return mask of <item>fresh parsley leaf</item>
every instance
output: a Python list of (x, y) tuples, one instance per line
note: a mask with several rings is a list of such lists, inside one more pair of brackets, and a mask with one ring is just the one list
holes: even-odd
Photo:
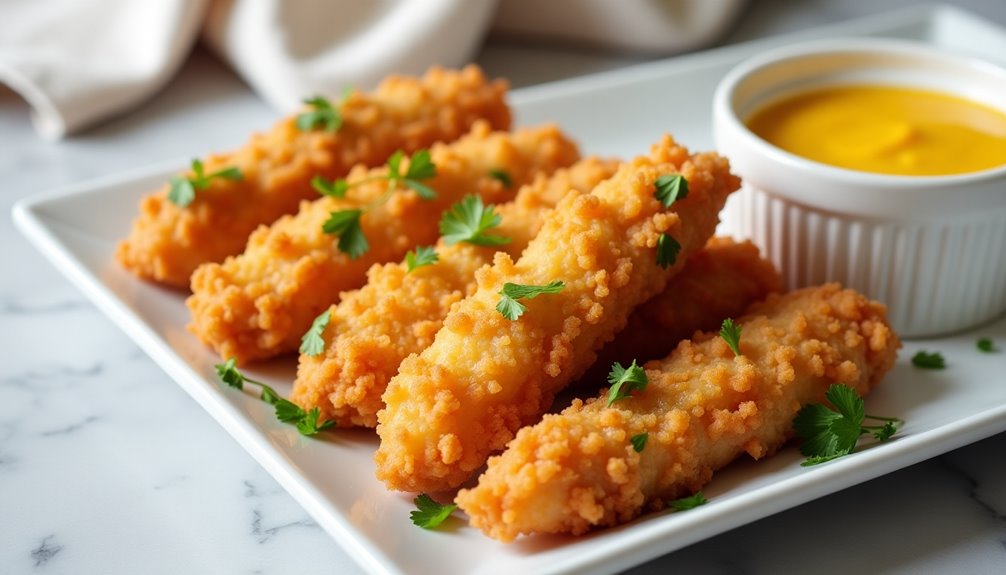
[(168, 200), (179, 207), (183, 208), (189, 205), (195, 198), (195, 189), (192, 183), (189, 179), (178, 176), (171, 179), (168, 195)]
[(489, 171), (489, 176), (494, 179), (500, 182), (504, 187), (509, 188), (513, 188), (513, 181), (511, 177), (505, 170), (499, 169), (494, 169)]
[(431, 188), (420, 181), (436, 177), (436, 166), (432, 161), (429, 151), (424, 148), (415, 152), (411, 157), (409, 166), (403, 175), (400, 170), (401, 162), (404, 158), (404, 152), (398, 150), (389, 158), (387, 164), (389, 169), (388, 178), (389, 183), (393, 185), (397, 182), (413, 190), (424, 200), (431, 200), (437, 197), (436, 192)]
[(503, 287), (498, 293), (502, 296), (495, 309), (509, 320), (517, 320), (526, 310), (526, 306), (516, 300), (523, 299), (531, 299), (543, 294), (555, 294), (561, 292), (565, 285), (561, 280), (555, 280), (546, 285), (525, 285), (506, 282)]
[(659, 176), (655, 181), (655, 197), (662, 203), (665, 208), (669, 208), (675, 201), (685, 199), (688, 194), (688, 181), (680, 174)]
[(678, 255), (681, 249), (680, 243), (671, 236), (663, 232), (659, 237), (657, 243), (657, 262), (662, 268), (666, 269), (675, 264)]
[(925, 351), (918, 351), (911, 359), (912, 364), (916, 367), (923, 369), (943, 369), (946, 367), (944, 357), (938, 352), (929, 353)]
[(192, 176), (188, 177), (177, 176), (171, 179), (167, 199), (179, 207), (186, 207), (195, 199), (196, 191), (206, 189), (214, 179), (241, 180), (243, 176), (242, 172), (236, 167), (228, 167), (206, 175), (203, 163), (198, 159), (193, 159), (191, 163)]
[(215, 365), (218, 376), (224, 383), (231, 387), (238, 389), (243, 389), (243, 384), (245, 380), (244, 376), (236, 367), (236, 358), (229, 358), (225, 363)]
[(296, 404), (282, 397), (271, 387), (263, 383), (244, 376), (236, 367), (236, 361), (233, 357), (223, 363), (214, 365), (218, 376), (227, 385), (241, 390), (246, 382), (260, 386), (260, 399), (275, 407), (275, 416), (279, 421), (294, 424), (302, 435), (311, 436), (336, 424), (335, 420), (327, 420), (319, 425), (320, 411), (317, 406), (310, 411), (306, 411)]
[(410, 518), (414, 524), (425, 529), (433, 529), (441, 525), (451, 514), (458, 506), (455, 504), (440, 504), (424, 493), (420, 493), (413, 501), (418, 509), (410, 512)]
[(312, 109), (298, 115), (296, 119), (296, 124), (299, 130), (306, 132), (313, 130), (316, 126), (320, 126), (325, 130), (334, 133), (342, 126), (342, 118), (341, 113), (338, 108), (332, 105), (332, 103), (322, 96), (317, 96), (304, 100), (304, 103)]
[(996, 352), (993, 340), (990, 338), (981, 338), (977, 340), (976, 345), (979, 350), (985, 353), (992, 353)]
[(405, 260), (409, 273), (419, 267), (431, 265), (439, 261), (439, 258), (433, 246), (418, 246), (416, 250), (407, 252)]
[(630, 438), (630, 442), (634, 450), (638, 453), (643, 451), (648, 440), (648, 433), (640, 433), (642, 434), (635, 435)]
[(611, 406), (615, 402), (630, 397), (633, 391), (644, 391), (648, 384), (648, 378), (644, 369), (633, 360), (628, 368), (624, 368), (618, 361), (613, 364), (608, 376), (608, 381), (611, 385), (609, 392), (607, 406)]
[(322, 353), (325, 348), (325, 342), (323, 338), (323, 333), (331, 319), (331, 315), (330, 310), (325, 310), (315, 318), (309, 330), (302, 336), (301, 345), (299, 349), (300, 353), (310, 356), (316, 356)]
[(335, 420), (331, 419), (325, 421), (319, 424), (320, 410), (318, 407), (314, 407), (303, 416), (296, 424), (299, 433), (306, 436), (312, 436), (335, 425)]
[(700, 491), (691, 496), (678, 499), (669, 502), (668, 506), (678, 511), (683, 511), (693, 509), (707, 503), (708, 501), (704, 496), (701, 491)]
[[(793, 425), (796, 434), (802, 439), (801, 452), (809, 458), (800, 465), (807, 466), (819, 464), (851, 453), (855, 448), (861, 435), (870, 433), (880, 441), (886, 441), (894, 435), (901, 420), (894, 418), (882, 417), (865, 414), (865, 403), (850, 386), (836, 384), (830, 386), (825, 394), (826, 399), (835, 409), (822, 404), (809, 404), (802, 408), (794, 418)], [(862, 425), (865, 419), (883, 421), (883, 425)]]
[(341, 199), (344, 198), (350, 186), (345, 179), (338, 179), (329, 181), (321, 176), (315, 176), (311, 181), (311, 187), (323, 195)]
[(510, 239), (505, 237), (485, 234), (487, 231), (499, 225), (501, 217), (494, 213), (493, 206), (485, 207), (480, 196), (470, 194), (452, 206), (443, 216), (439, 224), (439, 229), (446, 244), (451, 245), (461, 242), (482, 246), (497, 246), (509, 243)]
[(723, 321), (719, 335), (728, 345), (732, 349), (736, 356), (742, 355), (739, 349), (739, 341), (741, 336), (742, 328), (741, 326), (736, 324), (731, 318), (728, 318)]
[(369, 250), (369, 244), (360, 224), (360, 219), (363, 213), (362, 209), (349, 209), (330, 213), (329, 219), (323, 223), (323, 231), (328, 234), (338, 236), (338, 249), (353, 259), (358, 258)]

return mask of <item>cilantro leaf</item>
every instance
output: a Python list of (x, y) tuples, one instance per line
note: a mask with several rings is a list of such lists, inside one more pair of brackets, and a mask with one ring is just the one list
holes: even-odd
[(662, 203), (665, 208), (669, 208), (675, 201), (685, 199), (688, 194), (688, 181), (680, 174), (659, 176), (655, 181), (655, 197)]
[(979, 350), (985, 353), (993, 353), (997, 351), (991, 338), (984, 337), (977, 340), (976, 345)]
[(244, 376), (236, 367), (236, 361), (233, 357), (223, 363), (214, 365), (218, 376), (227, 385), (241, 390), (246, 382), (260, 386), (260, 399), (275, 407), (275, 416), (279, 421), (294, 424), (302, 435), (309, 436), (333, 426), (336, 422), (332, 420), (325, 421), (319, 425), (320, 411), (317, 406), (310, 411), (306, 411), (296, 404), (282, 397), (271, 387), (266, 384)]
[(330, 310), (326, 310), (315, 318), (309, 330), (302, 336), (301, 345), (299, 349), (300, 353), (310, 356), (316, 356), (322, 353), (325, 348), (325, 342), (323, 338), (324, 331), (331, 319), (331, 315)]
[(330, 213), (329, 219), (323, 223), (323, 231), (328, 234), (338, 236), (338, 249), (353, 259), (358, 258), (369, 250), (369, 245), (360, 225), (360, 219), (363, 213), (362, 209), (350, 209)]
[(323, 195), (341, 199), (345, 197), (346, 193), (350, 187), (349, 183), (344, 179), (338, 179), (329, 181), (321, 176), (315, 176), (311, 181), (311, 187)]
[(408, 273), (419, 267), (431, 265), (439, 261), (439, 257), (433, 246), (418, 246), (416, 250), (407, 252), (405, 259), (408, 271)]
[(683, 511), (693, 509), (709, 502), (703, 495), (701, 491), (700, 491), (691, 496), (677, 499), (669, 502), (668, 506), (678, 511)]
[(410, 518), (414, 524), (425, 529), (433, 529), (441, 525), (451, 514), (458, 506), (455, 504), (440, 504), (424, 493), (420, 493), (413, 501), (418, 509), (410, 512)]
[(439, 229), (446, 244), (451, 245), (461, 242), (482, 246), (497, 246), (509, 243), (510, 239), (502, 236), (488, 235), (485, 232), (499, 225), (501, 217), (494, 213), (493, 206), (485, 207), (480, 197), (476, 195), (469, 195), (453, 205), (443, 216), (439, 224)]
[(736, 324), (731, 318), (728, 318), (723, 321), (719, 335), (728, 345), (732, 349), (736, 356), (742, 355), (739, 349), (739, 342), (742, 330), (741, 326)]
[(205, 173), (204, 164), (198, 159), (193, 159), (191, 163), (192, 176), (187, 177), (177, 176), (170, 180), (168, 200), (179, 207), (186, 207), (195, 199), (196, 191), (206, 189), (214, 179), (241, 180), (243, 176), (242, 172), (236, 167), (228, 167), (209, 174)]
[(624, 368), (618, 361), (613, 364), (608, 376), (608, 381), (611, 385), (609, 392), (607, 406), (611, 406), (614, 402), (631, 397), (632, 391), (644, 391), (648, 384), (648, 378), (644, 369), (633, 360), (628, 368)]
[(675, 264), (678, 255), (681, 249), (680, 243), (671, 236), (663, 232), (659, 237), (657, 243), (657, 262), (662, 268), (666, 269)]
[(436, 166), (431, 160), (430, 152), (424, 148), (415, 152), (411, 157), (409, 166), (403, 175), (400, 170), (401, 161), (405, 158), (403, 150), (398, 150), (388, 158), (387, 164), (389, 171), (387, 178), (390, 184), (393, 185), (398, 182), (414, 191), (424, 200), (432, 200), (438, 196), (434, 190), (420, 181), (436, 177)]
[[(865, 414), (865, 404), (853, 388), (845, 385), (833, 384), (827, 389), (825, 396), (835, 409), (822, 404), (810, 404), (803, 407), (797, 414), (793, 422), (794, 431), (802, 440), (800, 451), (809, 458), (800, 465), (805, 466), (816, 465), (852, 453), (856, 446), (861, 435), (869, 432), (879, 441), (888, 441), (896, 432), (900, 419), (874, 416)], [(865, 419), (885, 421), (883, 425), (863, 425)]]
[(492, 178), (500, 182), (504, 187), (509, 188), (513, 188), (513, 181), (511, 177), (505, 170), (499, 169), (494, 169), (489, 171), (488, 175)]
[(925, 351), (918, 351), (911, 359), (912, 364), (916, 367), (923, 369), (943, 369), (946, 367), (944, 357), (938, 352), (929, 353)]
[(342, 116), (339, 110), (329, 101), (320, 95), (304, 100), (304, 103), (312, 109), (298, 115), (296, 119), (296, 124), (299, 130), (306, 132), (313, 130), (315, 127), (320, 125), (323, 129), (329, 132), (336, 132), (342, 126)]
[(635, 435), (630, 438), (630, 442), (634, 450), (638, 453), (643, 451), (648, 440), (648, 433), (640, 433), (642, 434)]
[(523, 299), (531, 299), (543, 294), (555, 294), (561, 292), (565, 285), (561, 280), (555, 280), (546, 285), (525, 285), (506, 282), (503, 287), (498, 293), (502, 296), (495, 309), (509, 320), (517, 320), (526, 310), (526, 306), (516, 300)]

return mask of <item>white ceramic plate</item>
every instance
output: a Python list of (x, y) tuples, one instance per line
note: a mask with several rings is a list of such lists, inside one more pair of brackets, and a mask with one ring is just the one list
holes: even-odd
[[(908, 421), (895, 440), (816, 468), (799, 468), (800, 457), (793, 448), (760, 463), (740, 462), (719, 473), (704, 491), (711, 503), (686, 513), (649, 515), (629, 525), (580, 538), (536, 537), (505, 545), (486, 538), (457, 518), (442, 531), (425, 531), (410, 524), (411, 496), (387, 492), (373, 476), (372, 454), (378, 442), (371, 431), (330, 432), (321, 439), (302, 438), (292, 427), (275, 422), (271, 409), (253, 396), (217, 384), (212, 365), (218, 360), (184, 331), (188, 316), (181, 293), (137, 281), (113, 263), (115, 242), (127, 233), (139, 196), (166, 180), (178, 165), (85, 184), (18, 204), (14, 212), (18, 226), (46, 256), (118, 324), (284, 486), (338, 542), (366, 568), (376, 573), (601, 573), (623, 569), (732, 528), (1006, 430), (1006, 353), (982, 354), (975, 349), (975, 338), (986, 335), (1006, 346), (1006, 318), (959, 337), (907, 343), (896, 368), (868, 401), (869, 412), (898, 415)], [(579, 139), (586, 152), (627, 156), (641, 153), (666, 130), (697, 149), (710, 147), (710, 99), (716, 82), (731, 66), (752, 53), (798, 38), (859, 35), (911, 38), (952, 48), (979, 47), (988, 58), (1006, 54), (1006, 31), (954, 9), (941, 8), (898, 13), (765, 42), (753, 43), (521, 91), (512, 97), (521, 124), (555, 121)], [(294, 361), (281, 361), (248, 372), (287, 393), (294, 374)], [(926, 372), (912, 368), (907, 358), (920, 349), (941, 350), (949, 363), (946, 371)]]

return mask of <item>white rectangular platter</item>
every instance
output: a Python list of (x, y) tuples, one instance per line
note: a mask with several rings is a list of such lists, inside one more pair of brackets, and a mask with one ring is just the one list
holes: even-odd
[[(621, 528), (605, 530), (581, 538), (535, 537), (504, 546), (453, 518), (444, 531), (425, 531), (410, 524), (411, 495), (390, 493), (373, 477), (372, 454), (378, 441), (371, 431), (328, 432), (320, 439), (302, 438), (293, 427), (277, 423), (270, 408), (253, 396), (219, 385), (212, 366), (218, 360), (184, 330), (188, 317), (183, 294), (138, 281), (113, 262), (115, 243), (126, 234), (140, 196), (165, 181), (174, 169), (157, 169), (90, 183), (20, 203), (15, 209), (15, 221), (32, 242), (130, 336), (284, 486), (365, 569), (379, 574), (608, 573), (623, 569), (702, 539), (1006, 430), (1006, 353), (980, 354), (974, 342), (981, 335), (1006, 344), (1006, 317), (976, 330), (949, 338), (907, 343), (896, 368), (868, 402), (868, 411), (901, 416), (908, 422), (895, 440), (816, 468), (800, 468), (800, 456), (793, 447), (761, 463), (740, 462), (719, 473), (704, 491), (711, 503), (688, 512), (649, 515)], [(512, 99), (520, 124), (555, 122), (578, 139), (584, 152), (627, 157), (641, 153), (665, 131), (695, 149), (711, 148), (710, 99), (717, 81), (737, 62), (767, 48), (806, 37), (877, 36), (906, 38), (995, 59), (1006, 55), (1006, 31), (958, 10), (940, 7), (902, 12), (770, 40), (746, 44), (515, 92)], [(248, 371), (287, 393), (295, 371), (293, 361), (281, 361)], [(918, 349), (939, 350), (947, 359), (947, 370), (921, 372), (907, 361)]]

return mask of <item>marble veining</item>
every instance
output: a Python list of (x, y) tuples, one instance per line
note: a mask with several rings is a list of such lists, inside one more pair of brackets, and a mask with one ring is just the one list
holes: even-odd
[[(365, 572), (226, 432), (15, 232), (9, 216), (0, 225), (0, 417), (0, 573), (93, 574), (359, 574)], [(973, 573), (1006, 574), (1006, 433), (714, 537), (629, 570), (636, 575), (676, 573), (747, 575), (805, 573)], [(266, 127), (275, 117), (240, 81), (206, 53), (198, 50), (164, 92), (139, 110), (84, 135), (59, 144), (42, 143), (32, 131), (24, 102), (0, 88), (0, 207), (8, 211), (18, 199), (79, 181), (212, 150), (228, 149), (245, 139), (250, 127)], [(519, 85), (623, 65), (631, 60), (540, 48), (491, 46), (478, 57), (491, 74), (509, 75)], [(910, 2), (906, 0), (836, 3), (754, 2), (732, 37), (737, 39), (802, 28)], [(998, 16), (996, 23), (1006, 26), (1006, 4), (997, 1), (967, 0), (968, 4)]]

